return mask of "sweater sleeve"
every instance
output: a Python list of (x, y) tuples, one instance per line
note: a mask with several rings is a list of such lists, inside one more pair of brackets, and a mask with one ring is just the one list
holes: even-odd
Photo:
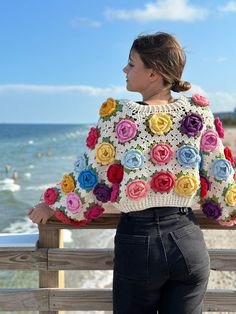
[(201, 192), (201, 200), (200, 202), (203, 213), (210, 219), (216, 219), (221, 225), (231, 226), (236, 224), (236, 191), (234, 161), (230, 148), (223, 145), (222, 138), (224, 138), (224, 130), (221, 122), (219, 118), (215, 118), (209, 108), (205, 108), (205, 127), (202, 133), (200, 141), (200, 148), (202, 156), (202, 160), (200, 168)]
[(105, 209), (104, 204), (110, 201), (112, 196), (112, 187), (105, 183), (106, 179), (106, 173), (104, 167), (106, 164), (111, 162), (111, 159), (114, 159), (114, 147), (109, 143), (101, 142), (101, 132), (103, 132), (103, 124), (106, 123), (106, 117), (116, 113), (118, 107), (116, 101), (110, 97), (102, 105), (100, 109), (100, 118), (96, 126), (90, 129), (86, 139), (87, 151), (77, 158), (77, 159), (74, 163), (74, 168), (71, 172), (64, 175), (56, 186), (50, 187), (43, 193), (41, 199), (55, 211), (55, 216), (61, 221), (78, 226), (86, 223), (101, 216)]

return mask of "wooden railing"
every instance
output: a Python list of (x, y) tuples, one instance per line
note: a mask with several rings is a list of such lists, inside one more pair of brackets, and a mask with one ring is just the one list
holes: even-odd
[[(52, 218), (46, 225), (39, 225), (39, 239), (37, 248), (31, 250), (24, 248), (16, 248), (6, 247), (0, 250), (0, 270), (35, 270), (39, 271), (39, 288), (33, 289), (0, 289), (0, 311), (39, 311), (43, 314), (55, 314), (61, 311), (112, 311), (112, 293), (111, 289), (82, 289), (64, 288), (63, 270), (112, 270), (113, 264), (113, 249), (106, 248), (102, 249), (69, 249), (63, 248), (63, 243), (61, 235), (62, 229), (73, 229), (73, 226), (64, 224)], [(221, 290), (217, 289), (207, 291), (204, 301), (204, 311), (225, 312), (236, 312), (236, 291), (230, 290)], [(211, 268), (218, 271), (236, 271), (236, 249), (209, 249), (211, 261)], [(107, 213), (97, 220), (92, 222), (85, 226), (80, 229), (114, 229), (117, 225), (119, 214), (115, 213)], [(196, 213), (200, 225), (202, 229), (216, 229), (219, 237), (220, 233), (225, 227), (220, 226), (214, 222), (206, 219), (201, 213)], [(236, 227), (227, 228), (227, 231), (231, 229), (236, 230)]]

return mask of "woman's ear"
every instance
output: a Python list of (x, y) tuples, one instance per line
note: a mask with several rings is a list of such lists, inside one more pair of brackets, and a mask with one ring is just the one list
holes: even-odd
[(156, 81), (160, 81), (162, 78), (162, 76), (160, 74), (153, 70), (152, 69), (149, 75), (149, 77), (152, 82)]

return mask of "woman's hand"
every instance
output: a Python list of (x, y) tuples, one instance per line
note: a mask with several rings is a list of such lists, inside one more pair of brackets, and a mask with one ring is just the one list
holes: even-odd
[(48, 220), (48, 219), (54, 215), (54, 211), (47, 205), (44, 203), (39, 203), (34, 207), (29, 209), (28, 214), (29, 217), (33, 223), (34, 223), (41, 224), (39, 223), (45, 224)]

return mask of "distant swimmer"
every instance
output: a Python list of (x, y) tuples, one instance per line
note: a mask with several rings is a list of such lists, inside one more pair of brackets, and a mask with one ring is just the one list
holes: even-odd
[(5, 169), (5, 173), (8, 174), (9, 174), (9, 171), (11, 167), (10, 165), (6, 164), (4, 168)]
[(18, 175), (17, 171), (14, 170), (12, 174), (12, 179), (15, 181), (17, 181), (18, 177)]
[(51, 149), (49, 147), (46, 153), (46, 156), (50, 157), (52, 154)]

